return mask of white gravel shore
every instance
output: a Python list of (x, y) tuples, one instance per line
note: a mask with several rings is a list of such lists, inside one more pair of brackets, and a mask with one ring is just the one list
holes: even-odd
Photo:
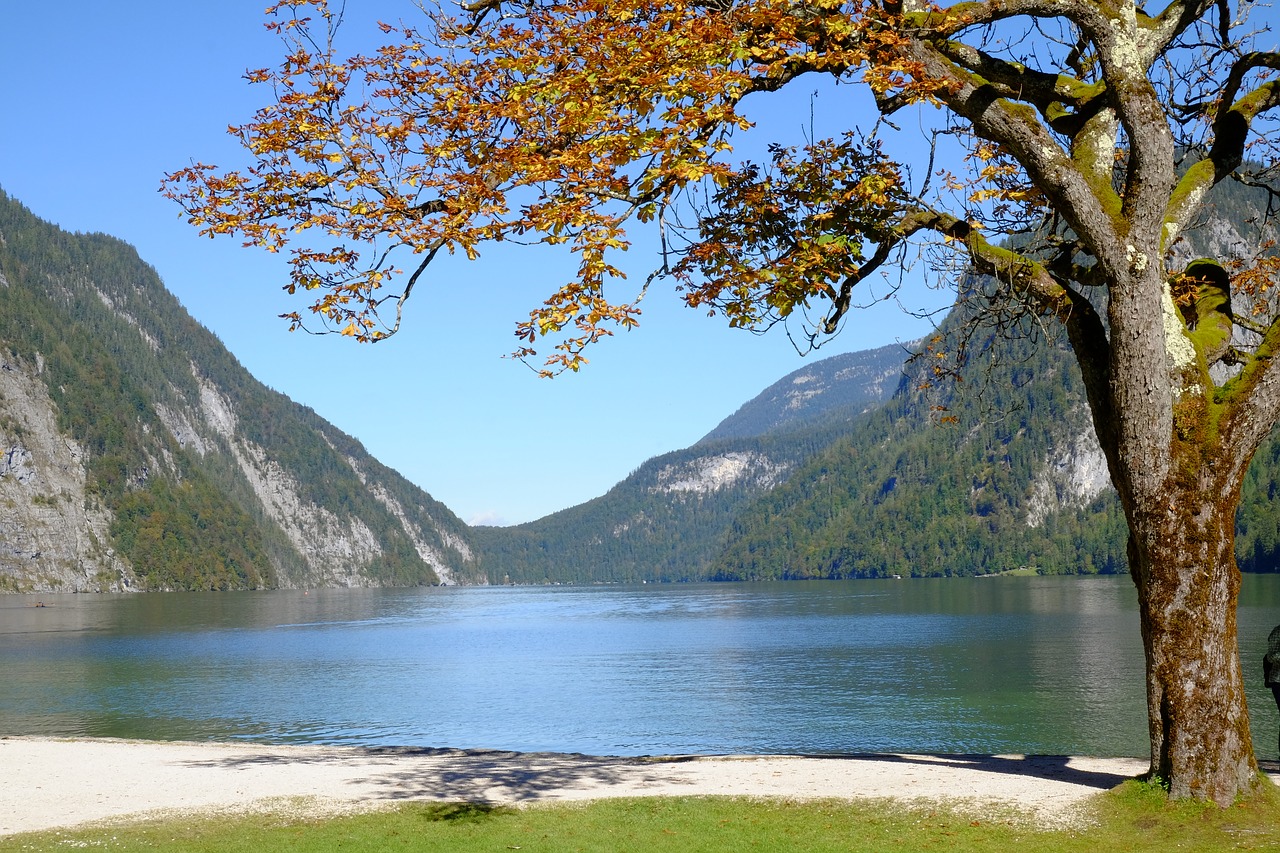
[(578, 755), (461, 750), (385, 749), (79, 739), (0, 738), (0, 835), (186, 811), (268, 810), (293, 805), (324, 812), (381, 807), (408, 800), (473, 801), (515, 804), (631, 796), (692, 795), (735, 795), (788, 798), (887, 798), (937, 801), (1016, 811), (1035, 821), (1054, 823), (1066, 820), (1083, 800), (1145, 771), (1146, 760), (1133, 758), (905, 755), (604, 758)]

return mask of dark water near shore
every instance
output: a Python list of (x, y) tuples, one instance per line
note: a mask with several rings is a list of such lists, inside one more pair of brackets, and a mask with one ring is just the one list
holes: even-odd
[[(1141, 647), (1132, 583), (1123, 578), (1016, 578), (608, 587), (494, 588), (40, 597), (0, 596), (0, 734), (466, 747), (604, 754), (834, 752), (866, 751), (1145, 755), (1146, 746)], [(1246, 577), (1238, 622), (1259, 755), (1274, 756), (1278, 713), (1259, 673), (1266, 634), (1280, 619), (1280, 576)]]

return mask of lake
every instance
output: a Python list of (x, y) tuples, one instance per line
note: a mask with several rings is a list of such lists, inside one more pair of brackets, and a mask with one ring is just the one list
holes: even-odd
[[(0, 596), (0, 734), (480, 748), (601, 754), (911, 752), (1142, 755), (1147, 754), (1141, 645), (1133, 584), (1127, 577), (1007, 578), (578, 587), (468, 588), (39, 596)], [(1259, 672), (1267, 632), (1280, 618), (1280, 576), (1246, 576), (1238, 616), (1258, 754), (1273, 757), (1278, 719)]]

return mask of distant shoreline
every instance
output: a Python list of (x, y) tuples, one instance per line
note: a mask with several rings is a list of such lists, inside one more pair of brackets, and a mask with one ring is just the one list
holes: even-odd
[(1146, 771), (1147, 760), (1135, 758), (934, 755), (597, 757), (572, 754), (440, 749), (379, 748), (5, 737), (0, 742), (0, 835), (184, 812), (302, 810), (320, 815), (386, 807), (407, 801), (466, 801), (515, 804), (639, 796), (718, 795), (813, 799), (894, 798), (1006, 807), (1044, 824), (1070, 822), (1072, 813), (1085, 799)]
[[(570, 581), (543, 582), (459, 583), (400, 586), (265, 587), (217, 590), (175, 589), (92, 589), (24, 590), (0, 587), (0, 598), (32, 598), (62, 596), (88, 597), (114, 595), (227, 594), (288, 592), (297, 593), (384, 590), (451, 589), (534, 589), (556, 587), (635, 587), (644, 586), (741, 585), (799, 584), (817, 582), (837, 583), (898, 580), (941, 581), (995, 578), (1005, 577), (1052, 578), (1106, 578), (1129, 577), (1127, 573), (1092, 573), (1086, 572), (1044, 573), (1037, 567), (1024, 566), (1016, 568), (984, 573), (919, 576), (904, 574), (891, 574), (879, 577), (731, 579), (610, 581), (576, 582)], [(1273, 572), (1242, 572), (1246, 575), (1267, 576)]]

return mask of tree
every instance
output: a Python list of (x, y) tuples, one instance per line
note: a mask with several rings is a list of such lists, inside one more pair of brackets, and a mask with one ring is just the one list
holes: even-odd
[[(662, 239), (662, 259), (651, 279), (669, 278), (688, 302), (750, 329), (822, 312), (805, 330), (812, 340), (836, 329), (870, 275), (904, 262), (908, 247), (927, 245), (932, 259), (953, 255), (988, 282), (964, 295), (983, 300), (985, 317), (1031, 316), (1064, 328), (1084, 378), (1094, 423), (1130, 528), (1129, 563), (1139, 594), (1146, 659), (1152, 774), (1166, 781), (1172, 796), (1228, 802), (1258, 782), (1234, 629), (1239, 574), (1233, 554), (1234, 519), (1242, 478), (1255, 450), (1280, 417), (1280, 330), (1271, 293), (1278, 265), (1261, 238), (1246, 258), (1187, 260), (1181, 238), (1195, 226), (1211, 187), (1235, 179), (1276, 195), (1275, 115), (1280, 104), (1280, 53), (1257, 50), (1241, 5), (1225, 0), (1173, 0), (1153, 15), (1130, 0), (962, 0), (944, 8), (912, 0), (472, 0), (452, 11), (423, 4), (421, 24), (382, 24), (386, 46), (346, 58), (336, 45), (343, 13), (320, 0), (284, 0), (267, 11), (286, 48), (281, 66), (248, 73), (273, 99), (236, 133), (255, 161), (244, 171), (197, 164), (168, 176), (165, 188), (205, 233), (240, 235), (247, 243), (292, 253), (289, 290), (312, 293), (311, 316), (287, 315), (292, 325), (377, 341), (399, 329), (403, 304), (441, 249), (474, 257), (487, 241), (563, 243), (579, 257), (578, 273), (516, 327), (523, 359), (551, 342), (543, 373), (580, 369), (585, 347), (639, 319), (636, 302), (605, 297), (624, 277), (615, 260), (629, 245), (626, 228), (647, 223)], [(729, 140), (749, 127), (742, 101), (772, 96), (810, 72), (857, 85), (870, 94), (864, 122), (851, 115), (847, 134), (796, 148), (774, 146), (763, 163), (735, 162)], [(914, 170), (886, 153), (911, 110), (931, 143), (929, 165)]]

